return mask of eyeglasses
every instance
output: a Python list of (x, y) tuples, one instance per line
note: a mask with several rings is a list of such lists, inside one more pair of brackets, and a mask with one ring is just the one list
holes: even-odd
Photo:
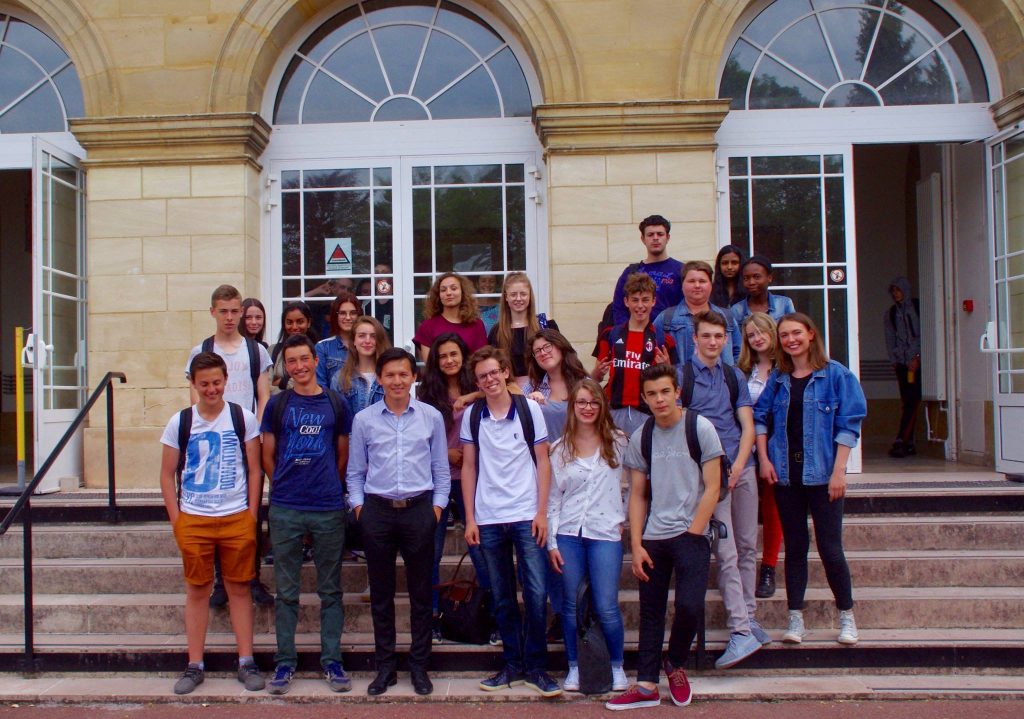
[(554, 347), (551, 343), (547, 343), (543, 345), (534, 349), (533, 354), (536, 358), (543, 354), (549, 354), (553, 351)]
[(339, 310), (337, 313), (338, 316), (345, 317), (357, 317), (359, 314), (359, 312), (354, 310)]
[(488, 380), (492, 378), (499, 377), (502, 371), (501, 369), (495, 369), (485, 373), (476, 375), (477, 382), (483, 382)]
[(600, 409), (601, 405), (600, 400), (576, 400), (574, 403), (576, 408), (582, 410), (591, 409)]

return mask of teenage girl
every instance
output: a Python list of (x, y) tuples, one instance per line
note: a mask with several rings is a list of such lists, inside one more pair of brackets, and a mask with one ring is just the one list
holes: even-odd
[(343, 365), (348, 355), (352, 340), (352, 331), (355, 320), (362, 314), (357, 296), (350, 292), (341, 291), (330, 306), (328, 320), (331, 336), (317, 343), (315, 348), (318, 361), (316, 373), (318, 384), (324, 388), (329, 388), (331, 379)]
[(290, 387), (290, 379), (284, 367), (284, 359), (281, 351), (284, 339), (288, 336), (296, 334), (305, 334), (316, 344), (320, 338), (313, 327), (313, 315), (309, 306), (304, 301), (294, 301), (286, 304), (282, 313), (281, 326), (277, 343), (271, 349), (271, 357), (273, 364), (270, 375), (271, 385), (271, 394), (276, 394)]
[[(463, 501), (461, 485), (462, 447), (459, 435), (464, 407), (457, 400), (475, 391), (475, 386), (466, 369), (469, 352), (465, 342), (456, 333), (447, 333), (436, 338), (430, 349), (425, 365), (423, 376), (417, 391), (418, 399), (438, 409), (443, 417), (447, 434), (448, 454), (452, 485), (451, 496), (459, 516), (464, 517)], [(440, 566), (451, 508), (451, 502), (442, 512), (435, 535), (435, 544), (433, 582), (435, 588), (440, 582)], [(479, 545), (468, 547), (469, 556), (475, 570), (478, 584), (482, 590), (488, 591), (490, 586)], [(434, 631), (434, 643), (441, 643), (440, 629), (436, 621), (439, 607), (439, 592), (435, 589), (433, 593)]]
[(742, 251), (735, 245), (726, 245), (719, 250), (714, 265), (714, 275), (710, 300), (711, 304), (724, 308), (728, 308), (746, 295), (740, 273), (743, 257)]
[(537, 315), (534, 295), (530, 281), (527, 275), (521, 272), (513, 272), (506, 277), (498, 322), (488, 333), (488, 343), (506, 351), (510, 358), (515, 381), (521, 387), (525, 387), (529, 380), (528, 371), (529, 365), (528, 338), (533, 337), (541, 329), (558, 329), (557, 324), (542, 313)]
[(352, 329), (352, 349), (348, 354), (345, 362), (339, 371), (335, 373), (330, 382), (330, 388), (342, 395), (354, 417), (358, 412), (384, 398), (384, 390), (378, 382), (376, 374), (376, 362), (383, 352), (391, 347), (386, 331), (377, 319), (367, 316), (362, 316), (354, 321)]
[(789, 619), (783, 642), (800, 643), (806, 634), (803, 613), (809, 543), (807, 515), (812, 517), (817, 548), (839, 612), (839, 643), (855, 645), (859, 639), (853, 612), (852, 582), (842, 543), (843, 502), (846, 491), (846, 465), (851, 449), (856, 445), (867, 408), (861, 385), (854, 374), (840, 363), (828, 359), (821, 337), (812, 319), (801, 312), (784, 315), (778, 326), (778, 368), (769, 378), (755, 408), (759, 473), (768, 483), (773, 484), (786, 547), (785, 574)]
[[(768, 314), (755, 312), (746, 318), (742, 326), (743, 341), (737, 366), (747, 375), (747, 383), (752, 403), (756, 404), (768, 380), (770, 374), (775, 368), (775, 356), (777, 344), (777, 324)], [(763, 534), (763, 552), (759, 578), (755, 593), (756, 598), (771, 598), (776, 590), (776, 578), (775, 574), (782, 537), (782, 530), (775, 502), (775, 487), (759, 477), (758, 485)]]
[(413, 340), (419, 347), (420, 358), (425, 361), (432, 343), (439, 335), (452, 332), (462, 337), (470, 351), (474, 352), (487, 344), (487, 337), (474, 295), (472, 283), (466, 278), (454, 272), (449, 272), (439, 276), (434, 282), (429, 291), (424, 305), (424, 320), (417, 329)]
[(266, 320), (266, 312), (264, 307), (260, 300), (255, 298), (245, 298), (242, 303), (243, 320), (240, 327), (240, 333), (244, 336), (255, 340), (266, 348), (267, 344), (264, 339)]
[(561, 436), (567, 419), (569, 396), (574, 385), (588, 376), (572, 346), (562, 334), (554, 329), (541, 329), (534, 335), (531, 344), (531, 354), (529, 366), (529, 383), (524, 390), (528, 397), (538, 402), (541, 406), (547, 428), (548, 440), (552, 442)]
[(747, 296), (733, 305), (731, 309), (739, 323), (753, 312), (763, 312), (769, 315), (777, 322), (785, 315), (795, 311), (794, 304), (789, 297), (772, 293), (767, 290), (773, 282), (773, 271), (771, 262), (762, 255), (754, 255), (743, 264), (741, 271), (742, 282)]
[(564, 590), (561, 612), (569, 670), (563, 685), (565, 691), (580, 691), (576, 631), (576, 598), (579, 587), (585, 577), (589, 577), (595, 613), (599, 619), (611, 659), (613, 691), (625, 690), (629, 684), (623, 669), (624, 625), (618, 602), (619, 582), (623, 558), (622, 533), (625, 517), (622, 492), (625, 485), (622, 458), (627, 442), (626, 436), (614, 427), (603, 390), (594, 380), (587, 378), (577, 383), (570, 394), (570, 411), (563, 436), (551, 446), (552, 479), (548, 513), (549, 536), (548, 548), (553, 569), (560, 575)]

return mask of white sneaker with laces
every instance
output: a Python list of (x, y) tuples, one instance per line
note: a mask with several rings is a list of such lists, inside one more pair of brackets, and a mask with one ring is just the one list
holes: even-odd
[(840, 629), (837, 641), (842, 644), (847, 645), (853, 645), (857, 644), (859, 639), (853, 611), (854, 610), (843, 610), (839, 612)]
[(622, 666), (612, 666), (612, 691), (623, 691), (628, 688), (629, 684), (626, 674)]
[(579, 677), (579, 671), (578, 666), (570, 666), (563, 683), (563, 690), (566, 691), (578, 692), (580, 688)]
[(789, 610), (788, 617), (788, 626), (787, 630), (783, 636), (782, 642), (800, 644), (807, 633), (804, 622), (802, 610)]

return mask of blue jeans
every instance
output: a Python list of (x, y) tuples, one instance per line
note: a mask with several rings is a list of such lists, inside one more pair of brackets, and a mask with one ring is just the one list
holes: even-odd
[[(445, 540), (447, 533), (447, 524), (452, 508), (452, 502), (454, 501), (460, 517), (465, 517), (460, 481), (456, 480), (452, 484), (452, 493), (449, 503), (443, 510), (435, 532), (434, 559), (432, 578), (432, 582), (435, 587), (440, 583), (440, 563), (443, 556)], [(479, 546), (469, 546), (468, 550), (469, 558), (475, 571), (477, 584), (482, 590), (489, 591), (490, 587), (486, 566)], [(439, 591), (434, 588), (432, 598), (432, 606), (433, 614), (437, 616), (439, 609)]]
[(564, 589), (564, 600), (561, 608), (566, 654), (570, 665), (577, 664), (577, 611), (576, 600), (579, 587), (585, 577), (589, 577), (591, 585), (592, 607), (600, 622), (610, 655), (612, 665), (621, 666), (623, 662), (624, 646), (624, 625), (618, 602), (619, 581), (622, 568), (623, 550), (621, 541), (596, 540), (575, 536), (558, 534), (557, 538), (558, 548), (564, 562), (561, 579)]
[[(538, 545), (531, 533), (531, 521), (521, 521), (512, 523), (484, 525), (479, 527), (482, 553), (491, 583), (495, 615), (503, 643), (503, 655), (506, 666), (517, 672), (545, 671), (547, 655), (545, 619), (546, 615), (545, 598), (547, 551)], [(525, 618), (521, 618), (517, 598), (516, 570), (513, 561), (513, 551), (522, 570)]]

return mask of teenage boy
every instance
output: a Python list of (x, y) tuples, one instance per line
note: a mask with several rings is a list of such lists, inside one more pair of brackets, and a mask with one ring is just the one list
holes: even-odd
[[(511, 367), (505, 351), (489, 346), (476, 351), (469, 360), (469, 370), (483, 396), (463, 415), (459, 438), (463, 445), (462, 486), (465, 510), (465, 539), (470, 546), (480, 545), (491, 583), (494, 609), (503, 645), (504, 669), (480, 682), (480, 688), (491, 692), (524, 683), (545, 697), (561, 695), (561, 688), (546, 672), (547, 648), (545, 629), (547, 504), (551, 479), (546, 425), (538, 404), (522, 395), (512, 395), (507, 388)], [(520, 616), (517, 598), (516, 571), (513, 561), (513, 551), (518, 555), (523, 586), (525, 620)]]
[(670, 239), (671, 224), (667, 219), (659, 215), (652, 215), (643, 219), (639, 224), (640, 238), (646, 250), (646, 260), (628, 266), (617, 281), (612, 300), (613, 323), (617, 325), (622, 324), (629, 319), (629, 313), (624, 304), (625, 293), (624, 288), (627, 277), (636, 271), (649, 275), (657, 285), (655, 304), (649, 316), (652, 321), (664, 308), (677, 306), (683, 299), (680, 280), (683, 263), (668, 256), (667, 246)]
[(170, 418), (161, 439), (163, 446), (160, 477), (162, 497), (182, 556), (186, 586), (185, 625), (188, 649), (188, 667), (173, 688), (176, 694), (188, 694), (204, 681), (203, 655), (209, 612), (207, 605), (214, 578), (214, 555), (220, 552), (225, 588), (230, 600), (230, 618), (239, 655), (238, 679), (251, 692), (264, 688), (264, 681), (253, 659), (253, 611), (248, 586), (254, 575), (256, 547), (255, 532), (262, 475), (259, 459), (258, 423), (252, 412), (223, 400), (229, 373), (223, 359), (214, 353), (198, 353), (190, 363), (191, 388), (198, 402)]
[(429, 695), (433, 688), (426, 670), (432, 647), (432, 578), (435, 530), (451, 490), (446, 431), (440, 411), (411, 397), (411, 389), (416, 377), (416, 358), (400, 347), (386, 350), (376, 361), (376, 375), (385, 392), (384, 399), (360, 411), (353, 421), (347, 477), (350, 503), (360, 524), (367, 561), (375, 642), (376, 677), (367, 688), (370, 696), (380, 695), (397, 682), (397, 669), (395, 616), (396, 558), (400, 552), (404, 563), (410, 602), (411, 639), (409, 661), (411, 684), (418, 695)]
[[(215, 353), (223, 358), (227, 367), (228, 377), (224, 395), (225, 401), (232, 402), (256, 414), (257, 420), (261, 420), (270, 390), (269, 370), (272, 365), (268, 351), (259, 343), (242, 335), (239, 330), (242, 320), (242, 296), (236, 288), (230, 285), (221, 285), (212, 292), (210, 312), (216, 323), (216, 333), (191, 350), (185, 369), (186, 378), (190, 379), (189, 368), (194, 357), (203, 351)], [(256, 542), (255, 574), (250, 587), (253, 602), (261, 606), (273, 606), (273, 598), (260, 580), (260, 558), (262, 547), (259, 520), (254, 530)], [(215, 558), (215, 579), (209, 602), (211, 607), (222, 607), (228, 602), (221, 576), (219, 554)], [(192, 403), (199, 401), (194, 385), (190, 389)], [(262, 482), (256, 507), (262, 504)]]
[(726, 610), (730, 639), (725, 651), (716, 662), (716, 669), (730, 668), (772, 641), (755, 619), (756, 601), (754, 595), (756, 580), (758, 493), (752, 450), (755, 438), (752, 404), (745, 377), (739, 369), (723, 362), (721, 356), (726, 343), (728, 319), (717, 311), (708, 311), (694, 316), (694, 353), (689, 362), (679, 369), (683, 405), (697, 412), (714, 426), (731, 467), (728, 478), (728, 495), (715, 505), (714, 518), (728, 526), (729, 534), (713, 543), (718, 571), (717, 582)]
[(316, 383), (317, 360), (313, 343), (305, 334), (289, 336), (283, 343), (282, 358), (293, 387), (271, 398), (261, 424), (263, 469), (271, 481), (269, 521), (271, 541), (275, 551), (274, 572), (277, 591), (275, 614), (276, 642), (275, 675), (268, 685), (269, 693), (281, 695), (289, 690), (297, 663), (295, 636), (298, 617), (304, 536), (312, 534), (317, 593), (320, 600), (321, 667), (331, 691), (350, 691), (351, 683), (341, 664), (340, 640), (344, 621), (341, 582), (341, 562), (345, 530), (344, 480), (352, 418), (343, 399)]
[(680, 392), (674, 367), (658, 364), (643, 370), (641, 378), (643, 396), (654, 417), (648, 463), (643, 448), (643, 426), (633, 433), (622, 464), (630, 470), (629, 523), (633, 573), (639, 581), (640, 623), (639, 630), (637, 684), (605, 704), (608, 709), (621, 710), (656, 706), (661, 702), (658, 689), (670, 578), (675, 571), (675, 612), (664, 666), (672, 700), (677, 706), (688, 706), (692, 695), (684, 668), (703, 613), (711, 551), (708, 527), (719, 494), (721, 445), (711, 422), (697, 416), (696, 431), (703, 462), (699, 466), (689, 453), (683, 409), (678, 405)]
[(599, 383), (608, 372), (608, 382), (605, 388), (615, 425), (628, 436), (650, 416), (650, 412), (640, 395), (640, 377), (642, 370), (653, 364), (678, 363), (674, 339), (656, 330), (650, 320), (651, 311), (655, 303), (657, 285), (649, 275), (637, 271), (629, 276), (624, 286), (624, 303), (630, 312), (627, 322), (605, 329), (598, 341), (599, 360), (592, 373), (592, 378)]

